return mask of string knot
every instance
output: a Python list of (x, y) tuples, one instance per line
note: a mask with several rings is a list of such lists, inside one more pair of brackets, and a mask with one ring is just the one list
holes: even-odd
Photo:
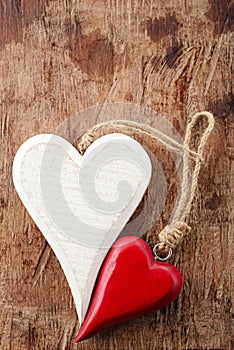
[(79, 153), (83, 155), (87, 148), (93, 143), (94, 139), (94, 134), (92, 130), (88, 130), (82, 137), (81, 141), (78, 146)]
[(191, 227), (189, 226), (184, 222), (179, 222), (176, 226), (172, 228), (168, 225), (160, 232), (158, 236), (160, 241), (159, 245), (159, 249), (164, 250), (162, 251), (168, 252), (171, 247), (173, 249), (176, 248), (183, 239), (184, 237), (185, 236), (189, 234), (191, 230)]

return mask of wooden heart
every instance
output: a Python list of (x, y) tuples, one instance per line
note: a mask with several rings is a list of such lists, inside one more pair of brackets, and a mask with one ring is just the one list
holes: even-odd
[(64, 271), (73, 295), (80, 323), (82, 323), (88, 307), (93, 287), (100, 267), (109, 249), (135, 210), (143, 196), (151, 177), (151, 163), (147, 154), (139, 143), (126, 135), (118, 134), (112, 134), (104, 136), (94, 142), (82, 157), (71, 144), (61, 137), (54, 135), (43, 134), (32, 137), (21, 146), (15, 157), (13, 167), (13, 178), (16, 189), (24, 205), (54, 251)]
[(103, 329), (117, 324), (157, 310), (167, 305), (177, 298), (180, 292), (182, 284), (182, 278), (180, 273), (173, 265), (162, 262), (156, 262), (148, 245), (140, 238), (127, 236), (120, 239), (113, 245), (104, 262), (100, 272), (88, 312), (76, 338), (77, 342), (88, 338)]

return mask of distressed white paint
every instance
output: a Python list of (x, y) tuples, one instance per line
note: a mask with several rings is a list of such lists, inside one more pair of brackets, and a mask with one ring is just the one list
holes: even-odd
[(84, 156), (80, 155), (74, 147), (64, 139), (55, 135), (43, 134), (32, 137), (21, 146), (15, 157), (13, 167), (13, 178), (16, 189), (24, 205), (54, 251), (64, 271), (73, 295), (80, 323), (82, 322), (86, 313), (95, 281), (102, 262), (109, 249), (137, 207), (148, 185), (151, 175), (151, 163), (149, 157), (140, 144), (128, 136), (120, 134), (112, 134), (101, 137), (89, 147)]

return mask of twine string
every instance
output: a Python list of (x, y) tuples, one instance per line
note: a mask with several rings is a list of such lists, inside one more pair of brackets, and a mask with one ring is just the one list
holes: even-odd
[[(198, 179), (201, 167), (201, 159), (203, 159), (203, 152), (209, 136), (213, 129), (214, 125), (214, 118), (212, 114), (206, 111), (204, 112), (196, 113), (191, 119), (187, 126), (184, 141), (185, 148), (183, 154), (183, 168), (181, 186), (180, 197), (171, 223), (164, 228), (159, 234), (159, 242), (160, 240), (159, 248), (167, 253), (171, 247), (173, 249), (178, 246), (185, 236), (191, 232), (191, 228), (185, 221), (190, 212), (193, 200), (197, 189)], [(207, 119), (208, 124), (201, 137), (196, 154), (195, 166), (193, 172), (191, 186), (189, 186), (189, 174), (190, 170), (189, 165), (189, 159), (188, 150), (190, 146), (192, 131), (198, 120), (203, 117)]]
[[(135, 131), (138, 135), (143, 136), (147, 136), (155, 140), (159, 141), (165, 146), (175, 152), (181, 154), (184, 150), (186, 146), (178, 142), (162, 132), (154, 128), (144, 124), (139, 123), (126, 120), (113, 120), (98, 124), (94, 126), (85, 133), (82, 137), (80, 142), (77, 146), (78, 150), (80, 154), (84, 154), (87, 149), (99, 135), (100, 130), (110, 127), (117, 132), (121, 132), (123, 133), (129, 131)], [(188, 147), (189, 158), (195, 160), (197, 159), (198, 155), (195, 151), (191, 150)]]
[[(196, 192), (201, 164), (204, 161), (203, 156), (203, 152), (209, 136), (214, 126), (214, 118), (212, 114), (206, 111), (205, 111), (194, 114), (187, 125), (183, 144), (180, 143), (156, 129), (146, 125), (126, 120), (114, 120), (98, 124), (93, 127), (86, 132), (77, 146), (78, 150), (82, 155), (95, 139), (98, 138), (101, 130), (106, 128), (110, 128), (116, 132), (126, 133), (130, 131), (134, 131), (140, 136), (147, 136), (162, 143), (167, 148), (177, 153), (182, 154), (183, 166), (181, 185), (180, 195), (177, 206), (171, 221), (158, 235), (159, 241), (158, 247), (163, 253), (167, 254), (171, 248), (174, 249), (179, 245), (185, 235), (189, 234), (191, 229), (185, 221), (190, 212), (193, 200)], [(190, 149), (190, 146), (193, 128), (201, 118), (206, 118), (208, 123), (206, 128), (202, 134), (197, 150), (197, 152)], [(190, 172), (189, 159), (195, 160), (195, 164), (192, 176), (191, 186), (189, 186), (189, 178)]]

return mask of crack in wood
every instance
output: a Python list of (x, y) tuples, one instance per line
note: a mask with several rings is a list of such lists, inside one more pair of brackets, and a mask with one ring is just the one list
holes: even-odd
[(50, 257), (51, 249), (51, 248), (47, 242), (45, 242), (45, 244), (39, 256), (38, 260), (33, 276), (33, 286), (35, 286), (39, 278), (46, 267), (48, 263)]

